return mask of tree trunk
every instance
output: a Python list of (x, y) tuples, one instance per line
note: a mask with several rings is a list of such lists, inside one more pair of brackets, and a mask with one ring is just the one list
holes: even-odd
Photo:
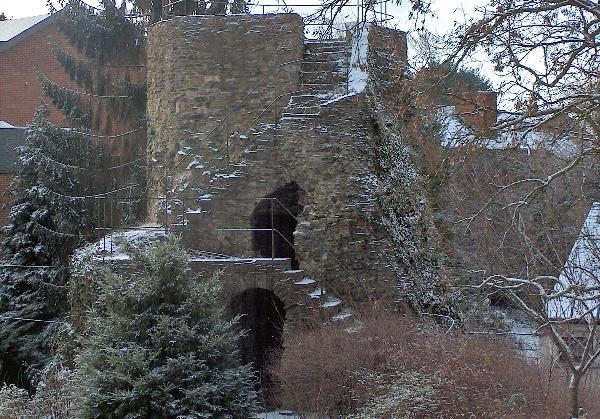
[(569, 383), (569, 404), (571, 412), (571, 418), (579, 418), (579, 410), (578, 389), (581, 377), (580, 373), (571, 372), (571, 375)]

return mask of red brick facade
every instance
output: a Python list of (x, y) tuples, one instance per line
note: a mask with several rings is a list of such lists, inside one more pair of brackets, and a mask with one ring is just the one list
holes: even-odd
[[(38, 71), (50, 80), (67, 87), (74, 89), (78, 88), (69, 78), (55, 58), (52, 52), (53, 45), (57, 45), (72, 55), (80, 57), (76, 50), (71, 46), (63, 34), (59, 32), (56, 21), (36, 30), (22, 34), (20, 39), (15, 39), (8, 48), (0, 52), (0, 119), (18, 127), (23, 127), (30, 122), (36, 110), (42, 102), (48, 104), (51, 122), (62, 127), (68, 125), (62, 113), (52, 105), (48, 99), (43, 96), (41, 86), (37, 78)], [(4, 195), (15, 176), (11, 173), (0, 173), (0, 226), (7, 225), (9, 212), (8, 197)]]
[(80, 56), (58, 29), (57, 23), (53, 22), (38, 30), (24, 36), (6, 49), (0, 53), (0, 119), (5, 121), (15, 126), (24, 126), (30, 122), (35, 111), (43, 102), (49, 105), (51, 120), (54, 124), (62, 126), (68, 125), (62, 113), (51, 105), (49, 100), (43, 96), (40, 84), (37, 78), (36, 71), (40, 72), (49, 79), (65, 87), (76, 89), (78, 87), (69, 78), (55, 58), (52, 52), (52, 44), (56, 44), (73, 56)]

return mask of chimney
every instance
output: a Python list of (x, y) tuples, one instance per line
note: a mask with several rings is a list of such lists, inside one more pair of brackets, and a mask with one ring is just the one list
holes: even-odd
[(474, 92), (465, 92), (460, 95), (462, 97), (455, 97), (453, 100), (456, 112), (462, 119), (465, 123), (473, 128), (478, 132), (484, 132), (489, 131), (492, 126), (496, 123), (497, 117), (497, 92), (489, 91), (478, 91)]

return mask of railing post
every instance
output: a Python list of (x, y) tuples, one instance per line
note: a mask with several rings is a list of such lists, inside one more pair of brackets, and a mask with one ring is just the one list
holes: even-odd
[(228, 120), (229, 116), (228, 114), (225, 118), (225, 127), (226, 145), (227, 159), (228, 163), (230, 161), (229, 144), (229, 129)]
[(165, 202), (164, 209), (165, 213), (164, 224), (165, 232), (169, 231), (168, 230), (169, 217), (168, 214), (168, 191), (166, 188), (165, 192), (164, 201)]
[(182, 211), (181, 226), (181, 236), (182, 242), (183, 242), (185, 231), (185, 219), (186, 209), (185, 202), (185, 198), (181, 198)]
[(274, 225), (274, 211), (273, 199), (275, 198), (270, 198), (271, 221), (271, 247), (272, 247), (271, 251), (271, 255), (272, 261), (275, 257), (275, 246)]
[(114, 199), (112, 195), (110, 197), (110, 226), (108, 227), (110, 232), (110, 253), (112, 256), (113, 252), (113, 246), (114, 238), (113, 240), (114, 224), (113, 213)]
[(102, 209), (103, 207), (102, 214), (102, 222), (103, 230), (102, 228), (103, 240), (103, 249), (104, 253), (107, 251), (106, 246), (106, 218), (106, 197), (102, 195)]

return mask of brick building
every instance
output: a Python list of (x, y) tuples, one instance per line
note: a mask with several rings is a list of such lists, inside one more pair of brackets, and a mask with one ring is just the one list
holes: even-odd
[(37, 108), (44, 102), (48, 105), (51, 122), (62, 127), (68, 125), (62, 113), (45, 100), (37, 76), (38, 72), (50, 79), (66, 87), (76, 89), (76, 85), (72, 82), (54, 57), (52, 50), (55, 45), (75, 56), (80, 56), (57, 27), (58, 13), (4, 21), (0, 21), (0, 122), (0, 146), (0, 225), (6, 225), (8, 210), (5, 206), (6, 200), (4, 193), (14, 177), (16, 156), (15, 147), (21, 145), (24, 141), (24, 126), (30, 122)]
[(67, 122), (61, 112), (48, 103), (44, 98), (37, 74), (39, 72), (49, 79), (63, 86), (74, 89), (78, 89), (54, 57), (52, 50), (54, 45), (59, 47), (71, 55), (79, 57), (77, 52), (59, 30), (57, 24), (60, 12), (53, 15), (43, 15), (20, 19), (9, 20), (0, 22), (0, 119), (14, 126), (23, 127), (30, 121), (35, 111), (44, 100), (49, 106), (51, 122), (58, 125), (66, 126)]

